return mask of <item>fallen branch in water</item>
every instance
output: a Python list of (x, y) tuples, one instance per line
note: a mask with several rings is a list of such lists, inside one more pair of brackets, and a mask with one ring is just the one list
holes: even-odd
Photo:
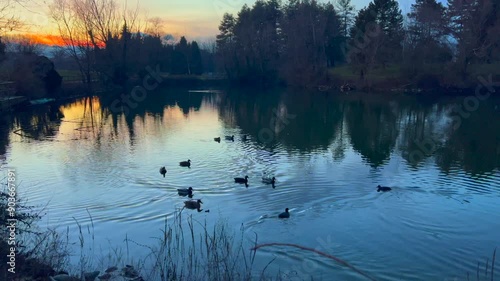
[[(30, 138), (33, 139), (37, 139), (34, 137), (26, 134), (20, 133), (18, 132), (21, 132), (19, 131), (24, 132), (23, 129), (18, 129), (14, 131), (13, 132), (13, 133), (22, 137)], [(33, 126), (29, 128), (35, 127)]]
[(304, 250), (310, 251), (318, 254), (333, 260), (351, 269), (369, 279), (373, 281), (375, 281), (375, 279), (367, 274), (346, 262), (336, 257), (326, 253), (317, 250), (312, 248), (301, 246), (296, 244), (286, 243), (265, 243), (267, 244), (263, 244), (257, 245), (250, 249), (255, 251), (260, 248), (270, 246), (286, 246), (295, 247)]

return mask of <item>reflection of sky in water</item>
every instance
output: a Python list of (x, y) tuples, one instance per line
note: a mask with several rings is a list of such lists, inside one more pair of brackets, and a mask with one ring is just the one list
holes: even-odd
[[(415, 111), (393, 103), (386, 108), (383, 104), (328, 100), (331, 106), (314, 104), (315, 98), (307, 97), (293, 103), (294, 97), (259, 96), (248, 98), (242, 96), (193, 94), (186, 98), (173, 92), (174, 98), (150, 95), (150, 100), (127, 116), (113, 114), (97, 100), (74, 103), (61, 107), (64, 118), (53, 135), (45, 140), (36, 140), (11, 134), (7, 154), (8, 164), (16, 169), (21, 182), (19, 193), (31, 204), (48, 205), (41, 226), (69, 226), (76, 240), (76, 220), (86, 227), (92, 216), (97, 243), (121, 248), (125, 236), (140, 243), (155, 243), (151, 237), (159, 236), (165, 216), (171, 218), (176, 209), (182, 208), (184, 199), (178, 196), (175, 189), (193, 186), (195, 199), (201, 198), (210, 213), (189, 213), (202, 223), (206, 219), (210, 226), (221, 216), (237, 231), (242, 224), (246, 227), (244, 239), (251, 240), (257, 232), (260, 242), (280, 242), (297, 243), (310, 247), (321, 247), (320, 239), (332, 241), (323, 251), (332, 253), (382, 280), (435, 280), (474, 270), (478, 260), (483, 261), (499, 243), (500, 215), (498, 201), (500, 179), (497, 168), (472, 175), (462, 168), (483, 169), (487, 166), (460, 163), (470, 158), (457, 157), (444, 172), (436, 159), (449, 157), (438, 154), (425, 158), (415, 167), (407, 164), (407, 143), (414, 138), (408, 126), (417, 128), (421, 134), (446, 137), (446, 144), (458, 146), (464, 155), (469, 152), (446, 127), (445, 110), (436, 107), (420, 108)], [(300, 268), (309, 273), (303, 261), (312, 261), (315, 277), (335, 276), (342, 280), (357, 278), (352, 272), (317, 256), (294, 249), (266, 248), (259, 252), (259, 265), (263, 266), (277, 255), (269, 270)], [(268, 145), (258, 141), (258, 131), (269, 126), (273, 108), (281, 108), (297, 116)], [(259, 182), (263, 171), (278, 178), (275, 190)], [(233, 183), (233, 177), (249, 175), (249, 188)], [(274, 218), (288, 206), (293, 217), (283, 222)], [(390, 193), (376, 193), (377, 184), (394, 187)], [(146, 254), (146, 249), (132, 244), (135, 255)], [(179, 167), (178, 161), (192, 160), (192, 168)], [(157, 172), (160, 166), (166, 166), (168, 171), (165, 179)], [(33, 124), (44, 119), (26, 117), (26, 123)], [(235, 142), (223, 140), (224, 135), (235, 135)], [(242, 133), (251, 135), (249, 141), (241, 141)], [(484, 137), (490, 138), (499, 132), (487, 131)], [(431, 124), (417, 123), (421, 116)], [(222, 137), (221, 143), (212, 141), (217, 135)], [(364, 134), (370, 125), (381, 130), (371, 129)], [(471, 125), (464, 122), (464, 129)]]

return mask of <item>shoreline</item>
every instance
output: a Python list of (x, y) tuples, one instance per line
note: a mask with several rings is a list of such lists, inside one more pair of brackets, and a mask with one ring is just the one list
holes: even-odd
[[(414, 96), (437, 97), (448, 97), (465, 96), (478, 94), (478, 90), (481, 94), (487, 93), (494, 94), (500, 91), (500, 82), (496, 83), (494, 78), (486, 79), (479, 77), (477, 85), (472, 85), (459, 87), (457, 86), (446, 86), (436, 85), (433, 87), (417, 87), (413, 86), (416, 82), (409, 83), (403, 80), (390, 78), (377, 81), (369, 84), (355, 79), (338, 76), (330, 73), (326, 83), (314, 83), (307, 86), (279, 85), (264, 87), (270, 89), (274, 88), (316, 90), (320, 92), (340, 94), (342, 93), (346, 94), (351, 92), (371, 94), (397, 94)], [(175, 76), (167, 75), (161, 75), (162, 82), (160, 83), (159, 88), (165, 88), (169, 87), (176, 88), (182, 88), (186, 87), (195, 90), (210, 88), (224, 89), (227, 88), (257, 88), (262, 86), (254, 84), (252, 85), (238, 83), (219, 76), (211, 77), (191, 75), (179, 75)], [(57, 103), (69, 101), (84, 97), (98, 95), (96, 96), (114, 95), (122, 91), (118, 88), (102, 89), (97, 89), (91, 93), (87, 93), (83, 88), (82, 83), (69, 83), (62, 85), (58, 95), (55, 97), (47, 97), (38, 100), (50, 100), (46, 103)], [(7, 114), (16, 111), (22, 111), (34, 106), (26, 96), (21, 96), (17, 95), (0, 99), (0, 112)], [(126, 87), (127, 91), (141, 84), (141, 79), (131, 79)], [(350, 88), (346, 90), (341, 89), (346, 86)]]

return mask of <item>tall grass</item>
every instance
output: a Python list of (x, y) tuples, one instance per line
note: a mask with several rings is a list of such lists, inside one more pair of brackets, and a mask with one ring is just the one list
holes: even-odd
[(494, 281), (495, 266), (496, 252), (496, 247), (493, 252), (491, 261), (491, 265), (490, 267), (490, 262), (488, 257), (484, 265), (484, 272), (480, 262), (477, 263), (476, 274), (475, 278), (471, 277), (470, 273), (468, 271), (467, 274), (467, 281), (473, 281), (471, 280), (482, 281), (482, 280), (489, 281)]
[[(265, 268), (261, 270), (257, 279), (252, 276), (256, 251), (250, 250), (243, 237), (243, 228), (239, 235), (229, 229), (227, 223), (220, 220), (212, 227), (208, 227), (206, 222), (201, 223), (190, 215), (184, 216), (181, 211), (175, 215), (171, 223), (165, 220), (162, 236), (157, 239), (159, 243), (155, 247), (146, 246), (150, 252), (144, 264), (151, 263), (153, 268), (143, 277), (147, 280), (171, 281), (176, 280), (205, 280), (209, 281), (230, 280), (280, 280), (265, 276)], [(255, 243), (258, 241), (256, 236)]]
[[(176, 212), (171, 220), (166, 218), (159, 236), (155, 238), (156, 243), (152, 246), (140, 244), (125, 237), (125, 247), (121, 246), (113, 250), (106, 249), (107, 254), (103, 255), (97, 251), (94, 241), (94, 224), (91, 214), (87, 211), (91, 223), (84, 225), (74, 218), (78, 231), (78, 241), (76, 245), (80, 247), (80, 252), (76, 254), (76, 264), (71, 264), (69, 259), (71, 255), (69, 249), (73, 246), (69, 238), (69, 228), (61, 234), (55, 230), (43, 232), (32, 233), (34, 239), (26, 242), (30, 247), (25, 255), (42, 262), (38, 266), (51, 265), (52, 269), (69, 271), (78, 276), (83, 276), (85, 272), (91, 272), (95, 270), (103, 270), (110, 266), (121, 266), (131, 263), (144, 279), (149, 281), (165, 281), (196, 280), (219, 281), (231, 280), (238, 281), (261, 280), (291, 280), (288, 276), (279, 272), (273, 276), (266, 273), (266, 269), (274, 260), (262, 268), (255, 265), (256, 250), (260, 248), (271, 246), (290, 246), (317, 253), (353, 270), (370, 280), (375, 279), (342, 260), (329, 254), (320, 252), (314, 249), (294, 244), (280, 243), (272, 243), (258, 244), (258, 236), (252, 241), (245, 239), (245, 233), (243, 227), (239, 232), (229, 227), (226, 221), (219, 219), (215, 224), (208, 226), (206, 221), (200, 222), (191, 215), (181, 211)], [(496, 249), (491, 258), (483, 264), (478, 263), (476, 272), (467, 273), (467, 280), (486, 281), (494, 281), (495, 273)], [(135, 257), (135, 253), (130, 250), (130, 242), (147, 249), (146, 256)]]

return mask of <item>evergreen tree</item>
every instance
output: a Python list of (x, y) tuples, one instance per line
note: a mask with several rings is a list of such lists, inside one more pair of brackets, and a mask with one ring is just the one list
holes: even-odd
[(367, 72), (375, 63), (375, 57), (382, 42), (381, 38), (383, 37), (382, 31), (376, 21), (377, 19), (377, 15), (374, 4), (371, 2), (368, 6), (360, 10), (357, 15), (350, 33), (349, 51), (347, 57), (352, 64), (357, 67), (359, 71), (360, 79), (364, 80)]
[(404, 33), (403, 24), (403, 17), (396, 0), (375, 0), (365, 8), (359, 11), (358, 15), (356, 16), (354, 25), (351, 31), (351, 45), (354, 49), (350, 51), (350, 59), (354, 59), (360, 63), (369, 64), (379, 63), (384, 66), (389, 62), (396, 62), (400, 61), (402, 50), (402, 45)]
[(216, 37), (217, 48), (221, 49), (225, 49), (225, 47), (233, 42), (234, 36), (234, 29), (236, 22), (236, 21), (233, 15), (226, 13), (225, 13), (221, 22), (219, 26), (219, 30), (220, 32)]
[(494, 51), (494, 46), (498, 46), (498, 33), (500, 29), (498, 17), (499, 5), (498, 0), (449, 0), (446, 16), (450, 32), (457, 42), (456, 62), (463, 79), (468, 75), (468, 66), (472, 61), (490, 60)]
[[(341, 18), (337, 13), (333, 5), (328, 3), (323, 6), (323, 11), (326, 18), (325, 35), (325, 40), (326, 44), (325, 49), (327, 60), (327, 66), (332, 67), (341, 62), (345, 62), (345, 56), (344, 51), (346, 47), (347, 42), (348, 30), (342, 30), (346, 27), (342, 25), (343, 21), (345, 24), (345, 18)], [(352, 22), (352, 17), (349, 21)]]
[(376, 13), (375, 8), (373, 3), (370, 3), (368, 6), (360, 10), (356, 16), (354, 22), (353, 26), (350, 31), (350, 38), (354, 40), (355, 39), (360, 39), (364, 37), (366, 33), (370, 32), (369, 28), (373, 28), (376, 23)]
[(447, 33), (445, 17), (445, 9), (443, 5), (435, 0), (418, 0), (411, 6), (411, 11), (408, 15), (410, 21), (407, 33), (408, 50), (409, 58), (414, 66), (421, 63), (438, 62), (443, 62), (451, 60), (451, 51), (445, 43), (445, 37)]
[(220, 33), (216, 37), (216, 53), (218, 64), (222, 66), (228, 78), (233, 79), (233, 74), (235, 71), (234, 62), (236, 61), (235, 50), (235, 39), (234, 32), (236, 21), (233, 15), (225, 13), (221, 22), (219, 28)]
[(403, 16), (396, 0), (374, 0), (374, 10), (376, 14), (377, 23), (378, 23), (385, 36), (384, 41), (384, 48), (383, 48), (386, 52), (385, 56), (389, 56), (393, 57), (398, 58), (398, 53), (400, 53), (402, 46), (402, 42), (404, 33), (403, 24)]
[(436, 2), (436, 0), (416, 0), (414, 4), (411, 7), (411, 12), (407, 15), (411, 21), (410, 23), (409, 32), (419, 40), (434, 40), (441, 41), (443, 36), (446, 35), (445, 20), (445, 7), (440, 3)]
[(446, 16), (448, 21), (448, 26), (451, 33), (458, 41), (465, 41), (467, 36), (472, 30), (471, 26), (472, 22), (472, 18), (477, 7), (477, 0), (468, 1), (470, 0), (448, 0), (448, 7)]
[(203, 70), (202, 59), (200, 49), (196, 41), (193, 41), (191, 44), (190, 58), (189, 60), (191, 64), (191, 68), (192, 74), (199, 75), (203, 74)]
[(338, 0), (337, 5), (338, 15), (340, 19), (340, 27), (341, 35), (345, 37), (349, 37), (349, 31), (354, 21), (354, 11), (355, 11), (354, 7), (351, 2), (351, 0)]
[(176, 49), (175, 64), (177, 66), (177, 70), (176, 73), (181, 74), (191, 74), (190, 64), (189, 59), (190, 52), (189, 51), (190, 47), (185, 37), (183, 36), (182, 36), (179, 42), (176, 46), (175, 49)]

